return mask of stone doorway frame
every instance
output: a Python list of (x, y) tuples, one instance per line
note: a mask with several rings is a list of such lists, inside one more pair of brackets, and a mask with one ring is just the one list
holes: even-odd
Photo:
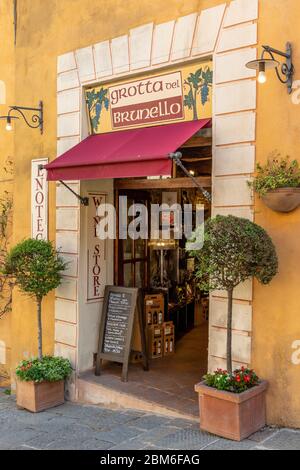
[[(245, 68), (246, 62), (257, 58), (258, 0), (234, 0), (161, 24), (149, 23), (130, 30), (127, 34), (58, 56), (57, 70), (57, 152), (58, 156), (77, 144), (88, 135), (86, 113), (82, 93), (82, 86), (115, 80), (180, 64), (212, 57), (214, 66), (213, 121), (213, 214), (232, 214), (254, 220), (253, 197), (247, 183), (255, 169), (255, 158), (257, 90), (256, 72)], [(83, 228), (80, 205), (57, 183), (56, 214), (56, 243), (70, 264), (62, 285), (56, 292), (55, 313), (55, 353), (70, 358), (77, 375), (81, 370), (78, 359), (80, 329), (79, 310), (84, 308), (80, 302), (80, 241)], [(249, 365), (251, 360), (252, 308), (253, 287), (251, 282), (247, 282), (234, 291), (233, 356), (236, 365)], [(216, 292), (210, 297), (209, 369), (225, 368), (226, 316), (226, 293)], [(82, 190), (81, 182), (75, 181), (70, 184), (77, 193)], [(71, 396), (76, 396), (76, 382), (71, 387)]]

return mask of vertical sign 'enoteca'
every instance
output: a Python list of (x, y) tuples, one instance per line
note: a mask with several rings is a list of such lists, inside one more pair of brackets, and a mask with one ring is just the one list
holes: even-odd
[(47, 158), (40, 159), (32, 160), (31, 177), (31, 214), (32, 212), (31, 234), (32, 238), (42, 240), (48, 240), (48, 189), (47, 174), (46, 170), (40, 169), (41, 165), (45, 165), (49, 162)]

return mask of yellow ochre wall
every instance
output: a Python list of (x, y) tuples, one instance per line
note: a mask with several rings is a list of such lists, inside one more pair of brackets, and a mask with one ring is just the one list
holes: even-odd
[[(0, 6), (0, 29), (2, 37), (0, 51), (0, 80), (6, 84), (6, 102), (14, 102), (14, 50), (11, 39), (13, 36), (13, 20), (11, 2), (2, 2)], [(12, 316), (7, 314), (0, 319), (0, 386), (6, 386), (8, 383), (6, 379), (10, 373), (11, 343), (11, 324)], [(13, 134), (9, 133), (4, 130), (3, 122), (0, 121), (0, 163), (1, 167), (0, 172), (0, 197), (6, 191), (13, 192), (13, 180), (12, 175), (8, 175), (2, 170), (8, 157), (12, 159), (14, 155), (13, 140)], [(5, 114), (6, 109), (6, 105), (0, 103), (0, 115)]]
[[(276, 246), (279, 258), (279, 274), (268, 287), (254, 284), (254, 298), (252, 362), (259, 375), (266, 377), (272, 384), (268, 396), (268, 414), (269, 422), (300, 428), (300, 354), (298, 354), (298, 365), (292, 363), (292, 356), (296, 351), (292, 347), (293, 343), (300, 340), (300, 300), (299, 296), (300, 274), (299, 266), (300, 258), (300, 209), (288, 214), (275, 213), (267, 208), (257, 198), (255, 209), (255, 222), (263, 226), (271, 236)], [(270, 152), (277, 149), (283, 156), (288, 155), (300, 161), (300, 105), (293, 104), (284, 87), (277, 79), (274, 73), (268, 73), (268, 82), (258, 88), (257, 153), (256, 157), (258, 162), (265, 162)], [(296, 0), (260, 0), (259, 43), (269, 45), (283, 51), (288, 40), (292, 43), (294, 51), (295, 80), (300, 80), (300, 28), (300, 2)]]
[[(0, 48), (0, 78), (5, 80), (8, 93), (8, 103), (34, 107), (42, 98), (45, 106), (45, 133), (41, 137), (38, 131), (29, 129), (20, 120), (14, 132), (15, 181), (14, 202), (14, 243), (30, 235), (30, 171), (31, 159), (45, 156), (53, 159), (56, 155), (57, 114), (56, 109), (56, 86), (57, 56), (67, 52), (127, 33), (129, 29), (150, 22), (159, 23), (223, 3), (223, 0), (126, 0), (47, 0), (18, 0), (18, 17), (17, 48), (13, 44), (12, 15), (12, 0), (2, 0), (1, 33), (5, 39)], [(280, 273), (269, 287), (254, 285), (254, 303), (252, 365), (263, 378), (267, 378), (272, 384), (268, 399), (268, 422), (300, 427), (300, 366), (291, 364), (292, 343), (300, 338), (300, 318), (298, 308), (299, 272), (297, 264), (299, 259), (298, 234), (300, 219), (300, 209), (289, 215), (280, 215), (267, 209), (257, 199), (255, 210), (255, 221), (265, 227), (275, 241), (279, 255)], [(270, 151), (276, 148), (298, 159), (300, 106), (292, 104), (289, 96), (273, 74), (269, 73), (267, 84), (258, 90), (257, 161), (264, 161)], [(260, 0), (259, 27), (259, 41), (282, 49), (287, 39), (294, 43), (295, 51), (296, 78), (300, 76), (300, 34), (298, 25), (300, 20), (300, 0)], [(35, 305), (25, 297), (16, 292), (14, 296), (13, 313), (0, 324), (0, 339), (6, 338), (9, 343), (9, 324), (11, 323), (12, 344), (11, 361), (12, 370), (22, 357), (37, 353)], [(44, 302), (43, 309), (44, 335), (44, 353), (54, 353), (54, 295), (50, 295)], [(55, 240), (55, 184), (49, 183), (49, 239)], [(0, 153), (1, 159), (11, 144), (0, 122)], [(13, 80), (13, 59), (15, 53), (16, 85)], [(5, 113), (6, 107), (1, 105), (1, 114)]]

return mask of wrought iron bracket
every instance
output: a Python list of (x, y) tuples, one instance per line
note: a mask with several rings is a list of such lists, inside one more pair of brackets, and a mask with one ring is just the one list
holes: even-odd
[[(83, 197), (75, 192), (71, 187), (67, 185), (64, 181), (60, 180), (58, 181), (75, 196), (80, 202), (83, 206), (89, 206), (89, 198), (87, 197)], [(45, 168), (46, 167), (42, 164), (38, 165), (38, 167), (39, 170), (44, 170)]]
[(175, 153), (171, 153), (169, 154), (169, 158), (174, 161), (177, 166), (184, 172), (187, 177), (191, 178), (195, 185), (201, 191), (203, 195), (210, 204), (212, 200), (212, 197), (210, 193), (204, 188), (200, 185), (196, 178), (191, 174), (183, 164), (181, 158), (182, 158), (182, 154), (181, 152), (177, 152)]
[[(41, 100), (39, 103), (39, 107), (35, 108), (18, 106), (15, 105), (10, 107), (7, 117), (9, 121), (9, 119), (14, 119), (18, 118), (14, 115), (15, 112), (19, 113), (27, 125), (29, 127), (34, 129), (39, 127), (41, 135), (43, 134), (44, 126), (43, 103)], [(27, 117), (30, 112), (31, 114), (30, 118)]]
[(75, 192), (71, 187), (67, 185), (64, 181), (60, 180), (59, 182), (69, 190), (80, 202), (83, 206), (89, 206), (89, 198), (87, 197), (83, 197)]
[(287, 60), (284, 63), (280, 64), (280, 71), (277, 66), (275, 69), (276, 74), (280, 82), (287, 85), (289, 94), (293, 93), (292, 92), (293, 76), (295, 71), (294, 66), (292, 60), (292, 45), (288, 42), (286, 45), (286, 53), (266, 45), (262, 45), (263, 51), (260, 59), (264, 59), (266, 52), (275, 62), (276, 60), (275, 55), (282, 57)]

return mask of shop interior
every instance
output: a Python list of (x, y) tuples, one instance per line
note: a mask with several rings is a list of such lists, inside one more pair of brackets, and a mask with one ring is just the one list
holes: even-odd
[[(198, 405), (194, 386), (207, 371), (208, 353), (208, 329), (209, 307), (208, 294), (199, 290), (195, 282), (194, 259), (185, 251), (186, 238), (174, 239), (174, 233), (177, 223), (172, 212), (162, 212), (159, 224), (159, 238), (146, 240), (140, 239), (117, 240), (115, 247), (115, 285), (140, 288), (144, 299), (144, 308), (143, 317), (150, 371), (145, 372), (141, 366), (141, 341), (138, 325), (134, 326), (131, 358), (129, 370), (129, 381), (123, 384), (120, 379), (120, 365), (110, 362), (104, 365), (103, 375), (98, 379), (107, 385), (157, 403), (168, 408), (176, 409), (189, 416), (198, 416)], [(134, 204), (169, 204), (192, 205), (194, 218), (197, 204), (204, 204), (206, 220), (211, 214), (211, 204), (191, 179), (174, 163), (172, 178), (131, 179), (115, 180), (115, 199), (117, 204), (120, 195), (126, 195), (128, 207)], [(178, 150), (182, 153), (182, 162), (186, 168), (208, 192), (211, 192), (212, 157), (211, 128), (200, 130)], [(163, 232), (166, 224), (170, 224), (171, 240), (163, 240)], [(149, 217), (149, 235), (151, 232), (151, 222)], [(128, 217), (127, 224), (133, 219)]]

